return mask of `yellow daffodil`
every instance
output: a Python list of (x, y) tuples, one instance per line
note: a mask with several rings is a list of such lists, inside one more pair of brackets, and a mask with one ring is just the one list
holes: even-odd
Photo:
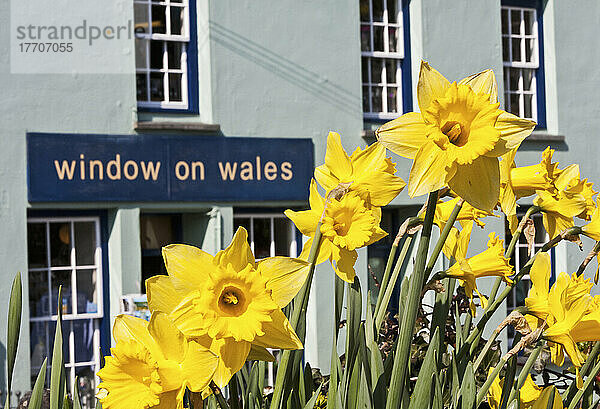
[(340, 183), (349, 185), (349, 190), (355, 191), (365, 200), (369, 199), (374, 206), (385, 206), (400, 193), (406, 184), (401, 178), (395, 175), (395, 165), (386, 155), (386, 148), (378, 143), (374, 143), (365, 149), (358, 148), (349, 156), (342, 147), (340, 135), (334, 132), (330, 132), (327, 139), (327, 148), (324, 164), (316, 168), (314, 175), (318, 183), (328, 192), (337, 187)]
[(354, 265), (358, 255), (356, 249), (372, 244), (387, 235), (379, 226), (381, 218), (381, 211), (379, 207), (371, 206), (357, 193), (351, 190), (340, 199), (330, 199), (325, 208), (325, 201), (318, 192), (314, 179), (310, 187), (310, 210), (296, 212), (289, 210), (285, 210), (285, 215), (291, 219), (299, 230), (305, 235), (311, 237), (305, 244), (300, 258), (307, 259), (318, 222), (322, 221), (321, 227), (322, 239), (316, 261), (317, 265), (329, 259), (337, 275), (346, 282), (352, 283), (355, 276)]
[(514, 161), (516, 148), (503, 155), (500, 162), (500, 207), (507, 217), (512, 233), (516, 231), (517, 226), (516, 209), (517, 205), (516, 201), (520, 198), (530, 196), (541, 190), (556, 196), (557, 191), (554, 185), (554, 180), (557, 176), (556, 172), (558, 164), (552, 162), (552, 156), (555, 151), (548, 147), (542, 154), (542, 160), (539, 164), (522, 167), (516, 167)]
[(122, 315), (115, 319), (113, 335), (117, 345), (111, 349), (112, 356), (105, 357), (105, 365), (97, 374), (102, 380), (98, 388), (103, 391), (101, 401), (103, 408), (110, 409), (183, 408), (183, 397), (186, 387), (195, 392), (203, 391), (211, 380), (218, 364), (218, 357), (196, 341), (186, 339), (165, 314), (154, 312), (149, 322), (132, 316)]
[(589, 209), (589, 201), (593, 202), (592, 195), (596, 193), (591, 189), (591, 184), (584, 180), (580, 180), (579, 175), (579, 169), (578, 165), (572, 165), (561, 171), (554, 183), (558, 192), (555, 196), (546, 191), (538, 191), (533, 203), (541, 208), (543, 215), (543, 220), (544, 226), (551, 239), (562, 231), (573, 226), (574, 222), (573, 217), (578, 216), (587, 220), (593, 209)]
[[(520, 407), (524, 408), (528, 408), (532, 407), (542, 394), (542, 388), (535, 384), (530, 374), (528, 374), (523, 385), (519, 391), (519, 399)], [(500, 406), (502, 393), (502, 389), (504, 384), (504, 379), (496, 377), (492, 383), (488, 392), (488, 403), (491, 409), (498, 409)], [(493, 371), (493, 368), (489, 368), (488, 375), (489, 377)]]
[[(493, 214), (476, 208), (465, 202), (462, 206), (459, 212), (456, 220), (462, 223), (464, 222), (473, 221), (480, 227), (484, 227), (485, 223), (481, 219), (488, 216), (493, 216)], [(449, 218), (455, 206), (460, 199), (461, 198), (457, 197), (446, 201), (438, 201), (435, 210), (434, 219), (433, 223), (437, 225), (441, 230)], [(424, 210), (420, 215), (420, 217), (424, 218)]]
[(149, 309), (166, 312), (185, 337), (195, 339), (219, 356), (219, 364), (213, 379), (219, 387), (225, 386), (229, 380), (242, 366), (253, 348), (255, 355), (270, 356), (263, 348), (299, 349), (303, 346), (281, 309), (289, 303), (301, 288), (307, 276), (309, 266), (306, 261), (284, 257), (272, 257), (256, 262), (247, 241), (247, 231), (240, 227), (229, 246), (214, 257), (196, 247), (179, 244), (163, 247), (163, 255), (169, 276), (154, 276), (146, 281)]
[(511, 279), (509, 277), (512, 273), (512, 268), (509, 263), (509, 260), (504, 257), (504, 248), (503, 241), (496, 236), (495, 233), (490, 233), (488, 243), (488, 249), (481, 253), (466, 259), (467, 250), (472, 228), (472, 223), (467, 223), (460, 233), (453, 227), (443, 248), (444, 253), (448, 258), (452, 257), (457, 261), (445, 272), (447, 276), (458, 278), (461, 284), (465, 287), (465, 291), (470, 300), (471, 311), (474, 317), (476, 308), (473, 299), (473, 292), (477, 293), (484, 308), (487, 304), (487, 300), (478, 290), (476, 284), (476, 279), (481, 277), (494, 276), (500, 277), (506, 282), (510, 283)]
[[(562, 398), (560, 394), (557, 389), (553, 386), (549, 386), (544, 388), (536, 400), (531, 407), (533, 409), (564, 409)], [(549, 406), (550, 399), (552, 399), (552, 406)]]
[(498, 202), (500, 185), (499, 163), (498, 158), (520, 144), (533, 130), (535, 123), (498, 109), (496, 81), (493, 72), (489, 70), (468, 77), (457, 83), (451, 83), (427, 63), (422, 61), (417, 90), (420, 113), (412, 112), (383, 125), (376, 132), (378, 140), (385, 146), (397, 154), (414, 160), (408, 184), (408, 192), (411, 197), (422, 195), (448, 185), (455, 192), (476, 208), (491, 211)]

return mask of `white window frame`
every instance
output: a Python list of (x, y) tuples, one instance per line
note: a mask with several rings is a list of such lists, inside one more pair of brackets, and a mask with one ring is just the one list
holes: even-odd
[[(172, 109), (189, 109), (188, 71), (187, 52), (190, 39), (190, 19), (189, 0), (183, 0), (179, 3), (172, 0), (159, 1), (147, 0), (134, 0), (134, 5), (147, 5), (148, 9), (147, 14), (149, 20), (147, 24), (150, 32), (144, 33), (135, 33), (136, 41), (135, 46), (136, 48), (139, 40), (146, 40), (146, 57), (145, 68), (137, 68), (136, 62), (136, 79), (138, 74), (145, 74), (146, 78), (146, 100), (138, 100), (138, 107), (147, 108)], [(165, 6), (166, 22), (166, 33), (152, 33), (152, 6)], [(150, 75), (153, 73), (162, 73), (163, 77), (163, 101), (151, 101), (151, 96)], [(150, 67), (150, 53), (152, 41), (161, 41), (163, 45), (163, 67), (159, 69)], [(180, 68), (169, 68), (168, 60), (167, 45), (169, 41), (176, 42), (181, 44), (181, 49)], [(169, 74), (181, 74), (181, 93), (182, 101), (169, 101)], [(183, 16), (182, 35), (171, 34), (171, 7), (183, 8)], [(137, 79), (136, 81), (136, 99), (137, 97)]]
[[(373, 0), (365, 0), (369, 2), (369, 21), (360, 21), (360, 26), (362, 31), (362, 26), (368, 26), (370, 31), (370, 51), (363, 51), (361, 42), (361, 63), (366, 60), (368, 69), (367, 77), (369, 82), (366, 83), (361, 81), (363, 93), (366, 87), (368, 91), (369, 110), (365, 112), (363, 107), (363, 113), (365, 118), (370, 119), (394, 119), (403, 113), (403, 100), (402, 73), (401, 64), (404, 57), (404, 37), (403, 14), (401, 0), (382, 0), (383, 10), (383, 22), (373, 21)], [(372, 91), (373, 87), (382, 87), (382, 99), (381, 104), (382, 108), (381, 112), (373, 111), (372, 105)], [(384, 51), (374, 51), (374, 27), (383, 27), (384, 45)], [(371, 67), (371, 62), (374, 58), (382, 60), (382, 67), (381, 78), (379, 82), (372, 82)], [(396, 84), (387, 83), (386, 60), (396, 60)], [(387, 92), (388, 86), (396, 88), (396, 112), (391, 112), (388, 108), (388, 103)], [(389, 28), (396, 28), (398, 35), (397, 52), (389, 52)], [(389, 23), (388, 9), (387, 4), (391, 1), (396, 3), (397, 16), (396, 23)]]
[[(504, 41), (508, 41), (508, 51), (509, 49), (508, 61), (503, 59), (504, 71), (505, 107), (507, 111), (512, 112), (520, 117), (537, 121), (537, 107), (538, 101), (536, 76), (539, 65), (539, 35), (536, 9), (528, 7), (501, 6), (501, 13), (506, 11), (507, 15), (507, 22), (506, 33), (502, 29), (502, 49), (504, 53)], [(511, 15), (515, 12), (520, 12), (520, 19), (519, 34), (512, 34), (512, 20)], [(518, 89), (510, 89), (510, 79), (511, 71), (515, 72), (517, 69), (519, 74)], [(532, 23), (531, 34), (526, 34), (525, 25), (525, 12), (532, 13), (533, 25)], [(518, 39), (521, 61), (514, 61), (513, 54), (513, 39)], [(525, 116), (525, 95), (532, 95), (531, 108), (531, 117)], [(524, 90), (524, 71), (530, 71), (532, 75), (532, 80), (529, 90)], [(533, 47), (531, 57), (531, 61), (526, 61), (526, 48), (527, 40), (531, 40)], [(518, 112), (511, 106), (510, 95), (519, 95), (519, 103)], [(501, 17), (501, 25), (503, 20)]]
[[(68, 372), (70, 387), (72, 391), (75, 380), (75, 368), (80, 367), (93, 366), (95, 377), (95, 386), (100, 382), (97, 373), (100, 367), (100, 321), (103, 317), (103, 276), (102, 253), (99, 217), (47, 217), (43, 218), (28, 218), (28, 224), (37, 224), (44, 223), (46, 227), (46, 246), (47, 266), (39, 268), (28, 268), (28, 272), (41, 273), (47, 271), (49, 302), (49, 311), (51, 315), (29, 318), (30, 323), (48, 323), (57, 321), (58, 316), (52, 312), (58, 307), (52, 305), (52, 290), (51, 277), (52, 271), (66, 271), (71, 270), (71, 292), (72, 314), (62, 314), (63, 326), (63, 337), (68, 334), (69, 361), (65, 361), (65, 367)], [(70, 223), (71, 246), (70, 253), (70, 266), (51, 267), (50, 230), (50, 223)], [(95, 226), (95, 235), (96, 245), (93, 265), (76, 265), (76, 258), (74, 226), (78, 222), (93, 222)], [(96, 270), (96, 287), (97, 313), (78, 313), (77, 308), (77, 286), (76, 271), (81, 270)], [(93, 328), (93, 361), (75, 362), (75, 337), (73, 326), (74, 320), (91, 320)], [(50, 338), (54, 335), (49, 333), (49, 326), (46, 325), (45, 343), (47, 352), (51, 351)], [(37, 373), (40, 367), (31, 367), (32, 373)], [(47, 367), (47, 378), (52, 366), (50, 363)], [(89, 402), (92, 407), (95, 402)]]

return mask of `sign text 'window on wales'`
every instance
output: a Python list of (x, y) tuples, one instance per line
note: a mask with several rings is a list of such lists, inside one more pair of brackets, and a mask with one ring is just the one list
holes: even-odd
[(259, 138), (204, 136), (106, 135), (27, 133), (28, 186), (29, 202), (172, 201), (225, 202), (244, 201), (306, 201), (314, 164), (312, 139), (294, 138)]

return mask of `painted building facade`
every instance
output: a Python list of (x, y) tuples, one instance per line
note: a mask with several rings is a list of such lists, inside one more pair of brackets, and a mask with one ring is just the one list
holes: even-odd
[[(503, 107), (540, 124), (517, 156), (518, 166), (536, 163), (546, 145), (556, 149), (555, 159), (562, 163), (580, 163), (582, 174), (594, 181), (598, 173), (598, 152), (593, 139), (600, 127), (594, 119), (600, 116), (598, 56), (600, 5), (592, 0), (578, 2), (538, 1), (343, 0), (331, 2), (305, 1), (193, 0), (110, 0), (94, 21), (133, 21), (136, 37), (104, 63), (120, 73), (24, 73), (13, 68), (9, 56), (20, 43), (8, 12), (0, 13), (4, 101), (0, 122), (0, 254), (2, 278), (0, 316), (6, 316), (9, 284), (17, 270), (23, 273), (25, 303), (14, 390), (25, 392), (52, 343), (52, 307), (60, 302), (66, 317), (69, 377), (92, 378), (98, 362), (98, 347), (110, 347), (110, 320), (121, 311), (122, 295), (144, 293), (143, 279), (163, 272), (159, 247), (172, 241), (193, 244), (213, 254), (228, 244), (237, 225), (247, 227), (257, 257), (298, 254), (303, 239), (282, 214), (285, 209), (307, 207), (307, 170), (323, 162), (328, 131), (338, 131), (347, 150), (373, 142), (373, 129), (404, 112), (417, 110), (415, 86), (421, 59), (426, 60), (452, 81), (490, 67), (496, 72)], [(328, 374), (331, 338), (333, 275), (330, 266), (318, 266), (309, 309), (305, 358)], [(392, 236), (405, 218), (414, 215), (425, 198), (410, 200), (404, 191), (384, 211), (384, 227)], [(376, 290), (367, 269), (381, 275), (389, 238), (369, 249), (361, 249), (356, 267), (361, 281)], [(552, 253), (556, 271), (575, 271), (581, 258), (580, 251), (562, 244)], [(471, 253), (485, 248), (486, 233), (476, 230)], [(399, 175), (407, 179), (411, 161), (395, 157)], [(504, 235), (504, 219), (491, 217), (487, 225)], [(5, 355), (6, 325), (0, 326), (0, 355)], [(5, 389), (5, 360), (0, 358), (0, 388)], [(57, 289), (62, 283), (68, 296), (57, 299)], [(232, 180), (233, 162), (238, 172)], [(56, 10), (57, 16), (70, 10)]]

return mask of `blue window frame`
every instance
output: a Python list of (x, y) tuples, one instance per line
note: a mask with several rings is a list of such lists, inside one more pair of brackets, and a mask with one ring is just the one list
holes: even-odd
[(536, 121), (539, 128), (546, 129), (546, 123), (543, 32), (543, 3), (538, 0), (503, 0), (501, 8), (502, 46), (504, 73), (504, 95), (505, 109), (518, 116)]
[(360, 0), (360, 32), (363, 110), (365, 119), (380, 120), (384, 121), (398, 117), (403, 112), (412, 111), (409, 22), (409, 8), (408, 1), (394, 0)]
[(198, 113), (198, 68), (196, 14), (195, 0), (134, 0), (136, 79), (136, 93), (139, 111), (154, 112), (167, 112)]

